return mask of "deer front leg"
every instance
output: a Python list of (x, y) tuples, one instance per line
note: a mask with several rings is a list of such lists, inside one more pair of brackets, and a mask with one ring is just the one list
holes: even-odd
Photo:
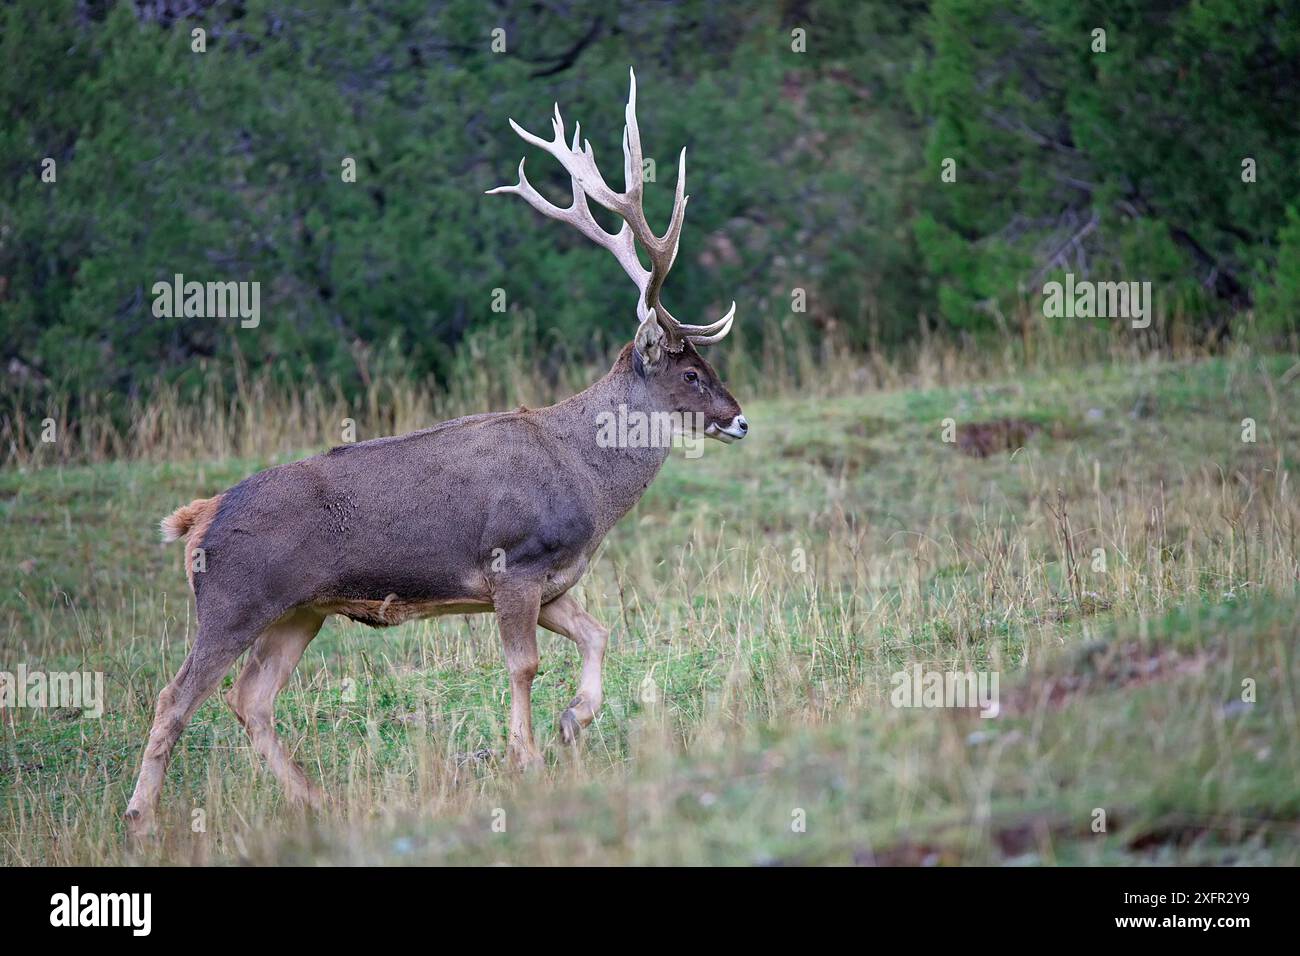
[(582, 674), (578, 693), (560, 717), (561, 733), (565, 743), (575, 744), (582, 729), (590, 724), (601, 705), (603, 697), (602, 677), (603, 659), (610, 632), (588, 613), (573, 597), (566, 593), (542, 607), (539, 613), (539, 622), (542, 626), (575, 642), (582, 656)]
[(531, 703), (531, 689), (538, 669), (539, 659), (536, 637), (540, 600), (540, 587), (530, 585), (502, 588), (493, 598), (511, 687), (511, 709), (508, 751), (510, 762), (523, 769), (540, 768), (545, 763), (534, 742)]

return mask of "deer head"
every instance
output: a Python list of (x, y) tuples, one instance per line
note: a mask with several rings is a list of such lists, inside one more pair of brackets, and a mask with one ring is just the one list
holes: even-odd
[[(514, 193), (544, 215), (568, 223), (598, 245), (611, 252), (638, 289), (637, 328), (633, 341), (635, 368), (644, 377), (665, 410), (702, 416), (706, 434), (728, 443), (746, 436), (748, 425), (735, 400), (696, 348), (716, 343), (729, 333), (735, 316), (735, 302), (722, 318), (708, 325), (687, 325), (675, 319), (660, 300), (663, 283), (677, 255), (688, 197), (685, 193), (685, 148), (680, 151), (674, 205), (667, 231), (660, 237), (650, 229), (643, 210), (643, 158), (636, 112), (636, 80), (632, 70), (623, 135), (625, 189), (620, 193), (610, 188), (597, 168), (591, 144), (581, 138), (581, 125), (576, 123), (571, 145), (566, 145), (565, 128), (557, 103), (553, 109), (553, 139), (547, 141), (525, 130), (510, 118), (510, 125), (522, 139), (554, 156), (571, 177), (573, 200), (568, 208), (558, 207), (541, 195), (528, 181), (521, 158), (517, 184), (487, 190), (487, 195)], [(588, 198), (619, 216), (623, 223), (617, 233), (607, 232), (591, 215)], [(652, 266), (645, 268), (637, 255), (637, 242), (645, 249)]]

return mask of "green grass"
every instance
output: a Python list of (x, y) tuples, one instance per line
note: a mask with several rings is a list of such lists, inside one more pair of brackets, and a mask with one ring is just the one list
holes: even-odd
[[(0, 860), (6, 863), (223, 862), (786, 862), (1297, 862), (1297, 532), (1300, 514), (1288, 480), (1300, 439), (1292, 361), (1239, 355), (1205, 361), (1093, 366), (1054, 375), (939, 388), (756, 400), (742, 397), (752, 437), (693, 461), (675, 454), (639, 506), (612, 532), (578, 596), (614, 632), (605, 672), (606, 703), (575, 756), (558, 745), (556, 719), (577, 686), (577, 654), (569, 643), (544, 631), (534, 716), (550, 767), (523, 780), (475, 751), (502, 753), (509, 689), (491, 617), (436, 619), (378, 632), (332, 618), (312, 645), (277, 707), (280, 731), (332, 802), (312, 821), (287, 808), (225, 705), (214, 695), (181, 738), (163, 794), (161, 839), (138, 849), (125, 844), (121, 820), (158, 691), (183, 660), (195, 623), (178, 547), (157, 544), (156, 521), (178, 504), (219, 491), (273, 461), (127, 462), (0, 472), (0, 669), (102, 670), (108, 699), (102, 720), (59, 711), (5, 710), (0, 735)], [(998, 671), (1005, 713), (989, 721), (954, 710), (900, 710), (889, 706), (890, 674), (915, 661), (927, 668)], [(967, 422), (1017, 416), (1045, 426), (1017, 453), (972, 460), (940, 440), (942, 419)], [(1241, 442), (1242, 418), (1257, 420), (1258, 442)], [(1243, 679), (1256, 681), (1256, 702), (1240, 702)], [(1092, 832), (1095, 809), (1106, 811), (1106, 832)]]
[[(250, 854), (252, 861), (384, 863), (796, 863), (1114, 863), (1137, 859), (1194, 863), (1296, 862), (1300, 803), (1294, 784), (1300, 767), (1294, 730), (1294, 603), (1259, 602), (1169, 615), (1152, 623), (1144, 637), (1116, 627), (1091, 647), (1093, 655), (1137, 665), (1135, 674), (1118, 666), (1061, 701), (1039, 706), (1038, 697), (1051, 682), (1076, 672), (1063, 659), (1008, 688), (1018, 709), (996, 720), (913, 711), (882, 712), (811, 728), (734, 727), (721, 746), (698, 753), (665, 753), (625, 777), (563, 781), (541, 801), (530, 790), (501, 799), (507, 831), (493, 832), (484, 813), (453, 820), (400, 819), (385, 827), (271, 839)], [(1262, 687), (1256, 704), (1239, 706), (1240, 675), (1254, 675)], [(1163, 661), (1173, 676), (1141, 683), (1140, 673), (1148, 661)], [(1105, 830), (1093, 832), (1096, 810), (1105, 811)], [(1221, 660), (1202, 669), (1197, 662), (1211, 653)], [(651, 734), (658, 717), (642, 714)], [(1292, 666), (1278, 671), (1278, 654)]]

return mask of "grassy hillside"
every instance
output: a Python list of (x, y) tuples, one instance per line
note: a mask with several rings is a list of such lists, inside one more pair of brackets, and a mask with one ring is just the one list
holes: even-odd
[[(699, 461), (675, 454), (637, 509), (610, 535), (579, 596), (615, 632), (605, 671), (606, 703), (575, 757), (560, 746), (555, 721), (577, 685), (574, 647), (545, 631), (533, 705), (549, 769), (522, 780), (501, 766), (508, 687), (491, 618), (445, 618), (379, 632), (332, 618), (308, 651), (277, 709), (280, 731), (333, 802), (311, 821), (285, 806), (224, 702), (211, 698), (180, 740), (164, 792), (159, 841), (129, 849), (120, 822), (159, 689), (181, 663), (195, 626), (178, 547), (157, 544), (156, 521), (177, 504), (218, 491), (272, 460), (109, 464), (0, 473), (0, 669), (103, 670), (108, 704), (99, 721), (62, 711), (5, 710), (0, 735), (0, 858), (5, 864), (122, 862), (879, 862), (1300, 861), (1300, 745), (1297, 741), (1297, 504), (1289, 481), (1300, 441), (1294, 361), (1241, 354), (1212, 360), (1113, 365), (954, 387), (746, 400), (752, 436), (736, 446), (709, 445)], [(928, 669), (998, 671), (1003, 713), (990, 720), (960, 710), (901, 710), (890, 706), (891, 674), (916, 661)], [(975, 435), (992, 436), (988, 457), (964, 455)], [(1255, 420), (1256, 441), (1242, 441), (1244, 418)], [(1254, 682), (1255, 702), (1242, 701), (1243, 680)], [(942, 440), (950, 417), (958, 441)]]

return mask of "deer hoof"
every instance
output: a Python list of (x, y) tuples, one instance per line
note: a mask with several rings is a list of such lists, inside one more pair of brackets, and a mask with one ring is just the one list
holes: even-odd
[(581, 726), (573, 710), (569, 708), (562, 713), (560, 720), (560, 727), (562, 740), (567, 745), (576, 745), (581, 734)]
[(123, 818), (126, 822), (128, 835), (134, 839), (139, 840), (152, 836), (155, 832), (155, 823), (153, 813), (136, 809), (128, 809)]
[(545, 762), (541, 755), (524, 747), (511, 747), (509, 751), (509, 762), (512, 768), (523, 773), (531, 773), (541, 771), (545, 766)]
[(316, 814), (321, 812), (325, 805), (325, 800), (320, 790), (312, 785), (295, 790), (289, 797), (289, 804), (304, 814)]

